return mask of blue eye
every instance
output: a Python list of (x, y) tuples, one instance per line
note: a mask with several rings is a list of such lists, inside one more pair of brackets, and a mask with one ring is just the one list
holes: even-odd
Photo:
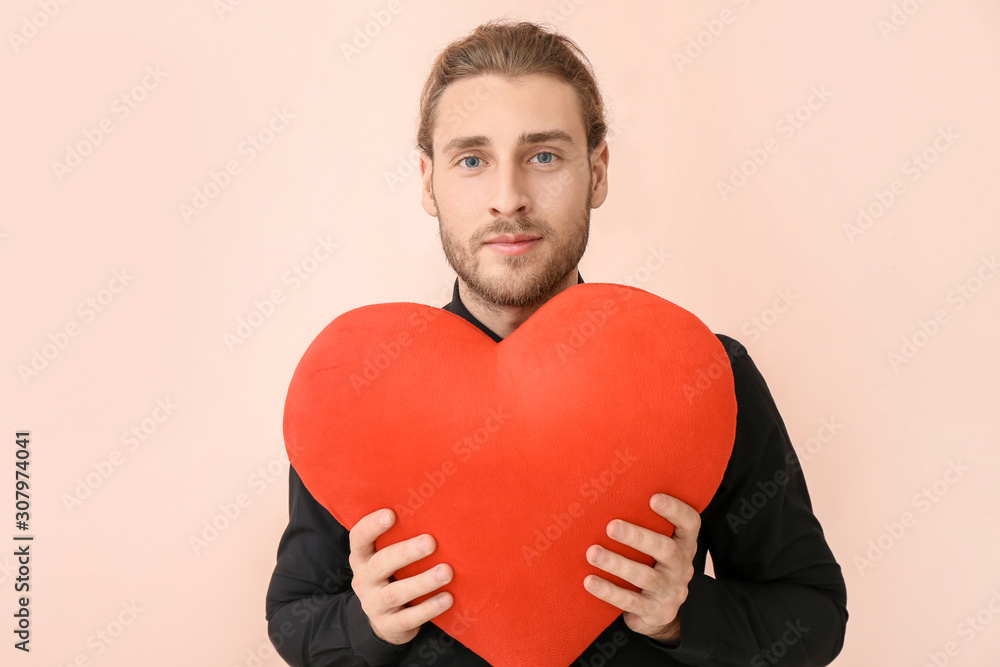
[[(542, 156), (548, 156), (548, 159), (541, 159), (537, 164), (546, 164), (544, 165), (554, 164), (554, 161), (560, 159), (558, 156), (551, 152), (543, 151), (536, 154), (532, 159), (541, 157)], [(470, 170), (476, 169), (482, 165), (478, 163), (471, 165), (466, 162), (470, 160), (481, 161), (481, 158), (477, 156), (466, 156), (458, 160), (458, 164)]]

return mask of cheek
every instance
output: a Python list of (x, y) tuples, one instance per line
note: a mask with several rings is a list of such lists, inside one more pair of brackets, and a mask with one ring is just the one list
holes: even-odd
[(476, 210), (479, 205), (484, 203), (483, 197), (472, 182), (459, 179), (443, 179), (435, 184), (435, 195), (441, 208), (448, 214), (465, 218), (472, 212)]
[(537, 210), (549, 217), (564, 220), (576, 219), (586, 204), (587, 190), (575, 184), (570, 187), (563, 187), (559, 190), (551, 190), (541, 195), (537, 201)]
[(553, 174), (536, 184), (534, 200), (537, 208), (561, 216), (576, 215), (579, 209), (585, 204), (588, 188), (587, 180), (567, 171), (563, 171)]

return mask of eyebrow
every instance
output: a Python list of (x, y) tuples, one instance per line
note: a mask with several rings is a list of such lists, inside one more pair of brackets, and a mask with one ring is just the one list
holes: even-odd
[[(574, 141), (569, 134), (561, 130), (550, 130), (538, 132), (524, 132), (519, 136), (518, 145), (557, 142), (561, 142), (572, 145)], [(451, 140), (442, 150), (442, 154), (447, 155), (472, 148), (483, 147), (493, 147), (492, 139), (484, 135), (475, 135), (473, 136), (457, 137)]]

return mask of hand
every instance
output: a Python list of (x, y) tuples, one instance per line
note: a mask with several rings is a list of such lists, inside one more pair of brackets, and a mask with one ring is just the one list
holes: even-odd
[(700, 516), (692, 507), (677, 499), (663, 494), (655, 494), (650, 501), (650, 508), (675, 525), (673, 538), (616, 518), (607, 525), (608, 536), (654, 558), (654, 565), (650, 566), (631, 560), (597, 545), (592, 545), (586, 552), (588, 562), (640, 588), (640, 592), (624, 589), (596, 575), (588, 575), (584, 580), (584, 586), (593, 595), (623, 610), (625, 624), (634, 631), (662, 642), (677, 645), (680, 635), (680, 619), (678, 612), (688, 593), (688, 585), (694, 574), (693, 560), (697, 550), (697, 539), (701, 521)]
[(440, 564), (412, 577), (391, 581), (390, 577), (399, 569), (429, 555), (437, 546), (431, 535), (420, 535), (388, 546), (376, 552), (374, 540), (394, 524), (395, 516), (390, 509), (382, 509), (365, 516), (350, 530), (350, 551), (349, 562), (353, 572), (352, 586), (376, 636), (390, 644), (403, 644), (412, 640), (424, 623), (440, 614), (453, 604), (453, 596), (446, 591), (411, 607), (407, 603), (438, 588), (451, 580), (453, 573), (449, 565)]

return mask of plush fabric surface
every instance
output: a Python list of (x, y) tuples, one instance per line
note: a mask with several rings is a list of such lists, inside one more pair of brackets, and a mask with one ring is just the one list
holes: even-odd
[(424, 532), (436, 537), (438, 548), (432, 555), (396, 572), (396, 579), (415, 575), (443, 561), (453, 566), (454, 580), (441, 589), (453, 592), (455, 604), (433, 622), (497, 667), (563, 667), (569, 664), (622, 612), (586, 592), (582, 579), (591, 572), (633, 590), (637, 588), (588, 564), (584, 552), (595, 543), (649, 565), (654, 559), (606, 537), (606, 524), (615, 517), (670, 535), (673, 527), (649, 508), (649, 497), (658, 491), (675, 496), (702, 511), (716, 492), (730, 456), (735, 435), (736, 403), (729, 360), (718, 338), (690, 312), (642, 289), (606, 283), (583, 283), (558, 293), (498, 345), (466, 320), (444, 310), (414, 303), (388, 303), (361, 307), (340, 315), (315, 338), (295, 369), (286, 398), (283, 429), (288, 457), (312, 495), (347, 528), (377, 508), (393, 507), (399, 519), (376, 543), (377, 549)]

